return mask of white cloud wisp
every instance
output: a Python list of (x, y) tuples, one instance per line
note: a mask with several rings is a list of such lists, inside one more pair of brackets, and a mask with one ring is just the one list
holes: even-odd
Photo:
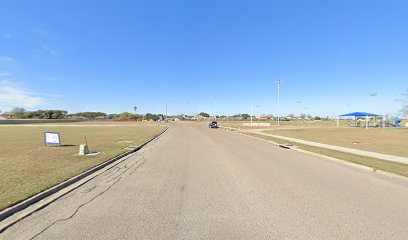
[(0, 107), (12, 107), (16, 106), (20, 107), (31, 108), (40, 106), (46, 104), (46, 99), (45, 99), (34, 94), (26, 91), (16, 86), (9, 81), (0, 81)]

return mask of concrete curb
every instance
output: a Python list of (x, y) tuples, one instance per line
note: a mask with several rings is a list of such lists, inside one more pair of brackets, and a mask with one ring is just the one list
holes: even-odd
[(234, 132), (239, 132), (239, 129), (238, 128), (230, 127), (219, 126), (219, 130), (220, 129), (227, 131)]
[(316, 153), (300, 149), (296, 148), (293, 148), (293, 150), (310, 155), (316, 156), (319, 157), (333, 161), (337, 163), (338, 163), (349, 166), (368, 172), (375, 172), (375, 169), (372, 168), (367, 166), (357, 164), (343, 160)]
[[(403, 176), (387, 172), (370, 167), (350, 162), (341, 159), (335, 158), (320, 154), (293, 147), (294, 148), (284, 148), (286, 149), (295, 150), (295, 151), (323, 158), (344, 165), (352, 167), (356, 169), (361, 170), (366, 172), (370, 172), (395, 179), (406, 182), (408, 183), (408, 177)], [(254, 138), (263, 141), (270, 143), (276, 146), (281, 147), (280, 145), (275, 142), (268, 140), (245, 134), (246, 133), (240, 133), (240, 134), (245, 136)]]
[(408, 177), (406, 177), (399, 175), (387, 172), (380, 170), (375, 170), (376, 173), (381, 175), (396, 179), (404, 181), (407, 181), (408, 183)]
[(4, 210), (0, 212), (0, 234), (12, 225), (39, 210), (45, 207), (64, 195), (75, 189), (118, 164), (127, 159), (125, 157), (133, 154), (141, 149), (148, 144), (162, 136), (169, 128), (168, 126), (164, 131), (158, 134), (148, 141), (131, 150), (121, 154), (76, 176), (61, 183), (34, 196)]

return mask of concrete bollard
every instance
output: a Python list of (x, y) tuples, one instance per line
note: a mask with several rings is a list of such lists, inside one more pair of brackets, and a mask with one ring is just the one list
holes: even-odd
[(83, 155), (89, 154), (89, 152), (88, 145), (84, 144), (82, 144), (81, 146), (80, 144), (79, 153), (80, 156), (85, 156)]

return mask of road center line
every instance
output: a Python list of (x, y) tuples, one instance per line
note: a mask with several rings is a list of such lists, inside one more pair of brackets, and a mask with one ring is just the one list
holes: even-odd
[(233, 172), (237, 171), (236, 170), (228, 160), (224, 160), (229, 169)]

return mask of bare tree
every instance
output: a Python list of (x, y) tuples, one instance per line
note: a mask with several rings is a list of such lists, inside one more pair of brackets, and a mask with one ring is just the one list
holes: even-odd
[(26, 113), (26, 109), (21, 107), (16, 107), (12, 109), (11, 112), (15, 114), (15, 118), (24, 118), (24, 114)]

